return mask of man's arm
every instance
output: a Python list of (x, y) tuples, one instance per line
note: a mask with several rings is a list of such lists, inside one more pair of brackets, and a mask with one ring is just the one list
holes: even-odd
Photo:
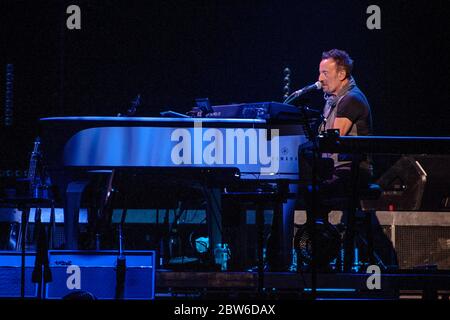
[(334, 123), (333, 128), (338, 129), (339, 129), (340, 135), (341, 136), (345, 136), (349, 132), (352, 125), (352, 124), (351, 120), (345, 117), (336, 117)]

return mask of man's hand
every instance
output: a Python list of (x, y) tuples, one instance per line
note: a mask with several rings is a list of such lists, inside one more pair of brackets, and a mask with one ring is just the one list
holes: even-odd
[(343, 117), (338, 117), (340, 118), (335, 118), (335, 119), (333, 127), (335, 129), (339, 129), (340, 135), (341, 136), (345, 136), (350, 130), (352, 126), (352, 122), (347, 118)]

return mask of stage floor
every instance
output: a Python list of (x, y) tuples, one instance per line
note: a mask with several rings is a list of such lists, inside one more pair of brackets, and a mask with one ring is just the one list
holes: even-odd
[[(312, 286), (312, 273), (276, 272), (264, 272), (262, 287), (257, 272), (186, 272), (159, 270), (156, 274), (156, 299), (197, 298), (206, 298), (235, 299), (261, 297), (277, 299), (307, 299), (311, 296)], [(450, 290), (450, 271), (441, 271), (430, 273), (417, 273), (407, 271), (397, 273), (381, 274), (377, 280), (372, 273), (317, 273), (316, 294), (317, 298), (332, 299), (385, 299), (389, 300), (408, 299), (438, 299), (449, 300)]]

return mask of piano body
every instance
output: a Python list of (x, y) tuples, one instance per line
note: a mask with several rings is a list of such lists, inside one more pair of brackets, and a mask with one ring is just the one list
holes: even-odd
[[(65, 248), (70, 249), (77, 249), (78, 217), (81, 195), (91, 176), (114, 171), (127, 172), (145, 172), (160, 179), (167, 174), (168, 178), (184, 178), (189, 182), (201, 184), (205, 182), (204, 177), (208, 177), (205, 187), (210, 197), (207, 212), (208, 231), (210, 239), (210, 248), (221, 242), (220, 196), (225, 187), (234, 180), (258, 183), (264, 182), (291, 181), (290, 191), (295, 192), (298, 179), (298, 147), (306, 141), (302, 126), (295, 124), (272, 123), (264, 119), (179, 118), (121, 117), (54, 117), (40, 119), (42, 146), (45, 167), (61, 198), (64, 209), (65, 227)], [(292, 225), (295, 200), (289, 200), (283, 204), (283, 219), (288, 219), (286, 226)], [(292, 237), (285, 237), (288, 248)]]

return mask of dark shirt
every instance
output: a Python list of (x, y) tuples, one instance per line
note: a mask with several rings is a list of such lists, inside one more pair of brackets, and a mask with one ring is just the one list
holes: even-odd
[[(349, 136), (357, 136), (372, 135), (372, 123), (371, 110), (367, 99), (361, 90), (356, 86), (355, 86), (347, 92), (337, 103), (336, 108), (332, 112), (329, 125), (332, 126), (336, 117), (344, 117), (349, 119), (353, 123), (347, 134)], [(334, 159), (335, 167), (337, 169), (349, 170), (351, 165), (352, 157), (350, 154), (339, 153), (341, 154), (336, 154), (326, 155)], [(371, 161), (370, 157), (364, 157), (364, 160), (360, 164), (361, 169), (371, 172)]]
[(356, 85), (340, 100), (337, 106), (336, 117), (344, 117), (349, 119), (353, 124), (348, 134), (346, 135), (356, 135), (361, 136), (368, 135), (372, 134), (372, 127), (371, 110), (367, 99), (360, 89)]

